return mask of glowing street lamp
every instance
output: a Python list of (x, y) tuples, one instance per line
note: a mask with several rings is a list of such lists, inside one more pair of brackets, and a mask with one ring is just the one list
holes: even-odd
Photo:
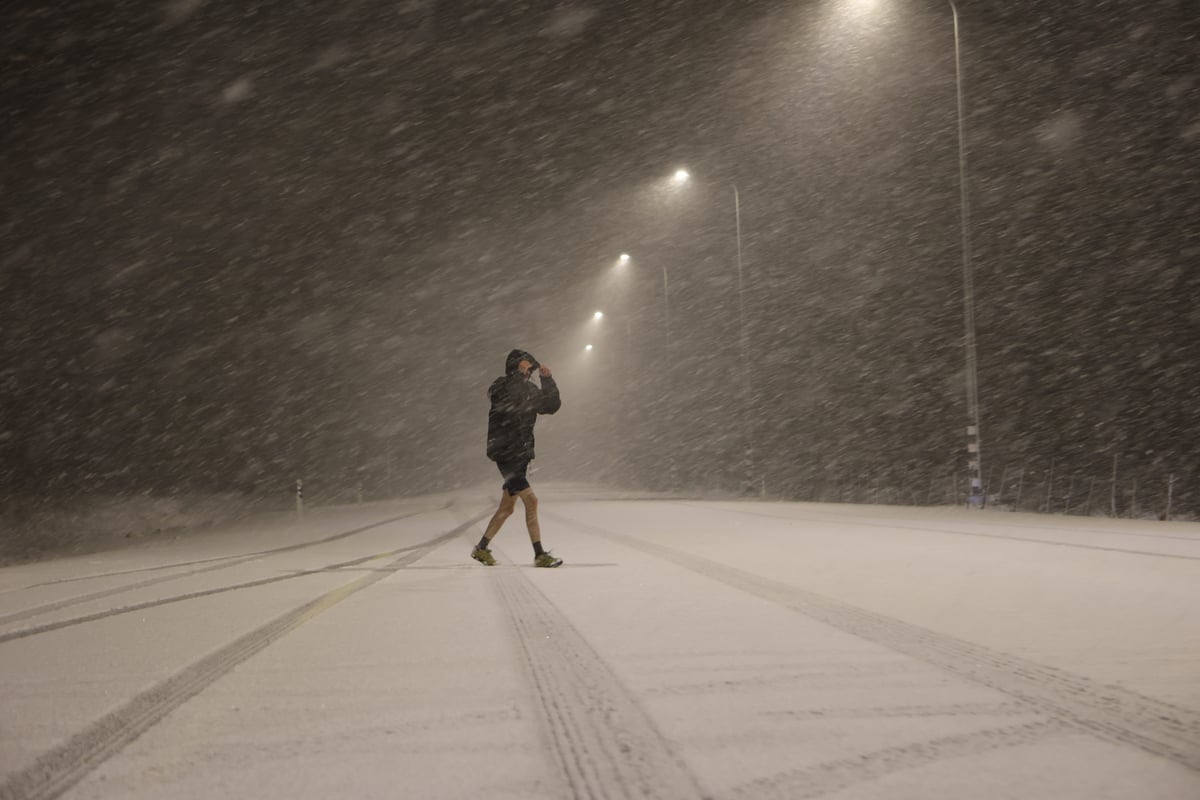
[(970, 210), (967, 177), (968, 173), (958, 10), (953, 0), (948, 0), (952, 11), (954, 33), (960, 185), (960, 223), (962, 246), (963, 300), (964, 304), (966, 395), (968, 409), (967, 444), (970, 484), (968, 506), (983, 506), (987, 504), (982, 481), (982, 454), (978, 384), (972, 254), (970, 236)]
[[(739, 324), (742, 358), (745, 363), (747, 346), (745, 326), (742, 251), (741, 223), (740, 210), (740, 194), (737, 186), (735, 182), (731, 186), (733, 197), (733, 207), (735, 219), (735, 234), (736, 260), (738, 287), (738, 304)], [(690, 173), (685, 169), (679, 168), (675, 172), (671, 181), (677, 185), (681, 185), (690, 181)]]
[[(668, 272), (665, 263), (662, 267), (663, 279), (663, 305), (665, 332), (665, 336), (669, 347), (670, 331), (670, 314), (668, 284)], [(617, 261), (617, 267), (623, 267), (629, 264), (631, 260), (631, 256), (627, 253), (621, 253)], [(676, 179), (687, 180), (688, 173), (681, 169), (676, 172)], [(596, 312), (594, 319), (599, 320), (602, 316), (601, 312)], [(682, 179), (678, 177), (682, 175)]]
[(593, 316), (593, 320), (600, 321), (604, 316), (602, 311), (597, 310)]
[[(739, 188), (736, 183), (731, 183), (735, 224), (735, 235), (738, 311), (739, 347), (742, 364), (747, 368), (749, 364), (747, 331), (745, 320), (741, 221)], [(743, 464), (748, 477), (751, 469), (750, 438), (748, 432), (743, 432), (746, 451)], [(682, 185), (690, 181), (690, 173), (684, 169), (676, 169), (672, 181), (677, 185)], [(743, 391), (749, 391), (749, 381), (742, 381)], [(745, 424), (750, 425), (747, 415)], [(750, 401), (747, 397), (747, 407)]]
[[(982, 440), (980, 420), (979, 386), (975, 310), (975, 301), (968, 173), (968, 158), (966, 136), (966, 121), (960, 37), (959, 11), (955, 0), (947, 0), (951, 10), (954, 49), (959, 185), (962, 293), (964, 329), (965, 390), (967, 411), (966, 442), (969, 484), (968, 507), (983, 507), (986, 503), (985, 488), (982, 481)], [(874, 0), (859, 0), (859, 5), (866, 11), (876, 6)]]
[(589, 344), (586, 344), (584, 350), (588, 352), (589, 352), (593, 350), (593, 345)]

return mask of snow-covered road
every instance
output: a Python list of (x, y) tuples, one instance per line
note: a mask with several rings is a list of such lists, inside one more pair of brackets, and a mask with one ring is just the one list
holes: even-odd
[(620, 498), (566, 487), (541, 489), (545, 542), (567, 561), (559, 570), (535, 570), (519, 513), (495, 541), (500, 564), (489, 569), (466, 558), (495, 499), (482, 492), (318, 511), (297, 522), (288, 516), (103, 554), (0, 569), (0, 798), (50, 797), (791, 798), (1122, 798), (1184, 800), (1200, 795), (1200, 525), (868, 506)]

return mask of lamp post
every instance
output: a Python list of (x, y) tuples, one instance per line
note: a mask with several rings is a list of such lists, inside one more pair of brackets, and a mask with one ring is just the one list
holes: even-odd
[[(627, 430), (627, 426), (633, 423), (636, 414), (632, 396), (632, 381), (619, 379), (622, 368), (629, 370), (633, 362), (632, 319), (629, 309), (625, 308), (622, 312), (618, 312), (618, 318), (624, 316), (625, 339), (623, 357), (618, 359), (618, 347), (614, 341), (619, 335), (611, 329), (614, 318), (598, 309), (591, 316), (592, 327), (597, 339), (590, 340), (583, 350), (599, 361), (596, 368), (601, 376), (608, 375), (612, 382), (607, 385), (617, 387), (613, 394), (608, 394), (611, 417), (607, 426), (615, 438), (610, 439), (613, 443), (613, 459), (609, 461), (610, 467), (619, 466), (618, 473), (627, 477), (631, 471), (627, 454), (618, 443), (624, 443), (619, 433)], [(589, 342), (598, 340), (600, 346), (598, 350)]]
[[(735, 232), (736, 264), (738, 283), (739, 324), (742, 356), (745, 361), (747, 343), (745, 333), (744, 294), (741, 224), (740, 217), (740, 193), (736, 183), (731, 183), (735, 221)], [(679, 185), (687, 183), (690, 179), (690, 173), (684, 169), (677, 169), (672, 180)]]
[[(661, 265), (662, 277), (663, 335), (663, 368), (660, 374), (666, 385), (666, 393), (670, 392), (673, 384), (671, 366), (671, 332), (669, 290), (669, 273), (665, 263)], [(677, 465), (673, 449), (668, 451), (668, 479), (671, 489), (678, 487), (678, 476)], [(632, 331), (631, 318), (626, 314), (626, 353), (632, 356)], [(626, 267), (632, 262), (629, 253), (622, 253), (617, 260), (616, 266), (619, 270)], [(625, 382), (627, 392), (632, 392), (632, 384)], [(596, 321), (602, 318), (594, 315)]]
[[(732, 189), (735, 223), (735, 238), (738, 302), (739, 352), (742, 369), (749, 372), (748, 341), (745, 320), (744, 285), (740, 207), (740, 193), (737, 185), (735, 181), (729, 185)], [(751, 415), (746, 412), (749, 406), (749, 382), (745, 379), (741, 383), (744, 404), (743, 453), (742, 469), (748, 486), (750, 481), (752, 463), (750, 439), (748, 429), (751, 423)], [(684, 169), (677, 169), (672, 179), (675, 183), (681, 185), (690, 180), (690, 173)]]
[[(667, 266), (663, 264), (661, 268), (663, 279), (663, 305), (664, 327), (664, 348), (665, 354), (669, 359), (670, 327), (669, 283)], [(623, 268), (631, 262), (631, 256), (627, 253), (622, 253), (617, 260), (617, 268)], [(627, 327), (627, 338), (631, 337), (631, 333)], [(631, 323), (627, 318), (627, 326)]]
[(967, 410), (968, 497), (967, 507), (983, 507), (986, 503), (983, 484), (982, 454), (973, 280), (966, 134), (961, 49), (959, 30), (959, 14), (955, 0), (948, 0), (952, 15), (954, 43), (957, 131), (958, 143), (960, 212), (961, 266), (963, 286), (965, 379), (965, 390)]
[(968, 414), (967, 441), (969, 486), (968, 507), (982, 507), (986, 502), (982, 484), (982, 455), (979, 406), (971, 242), (970, 237), (970, 210), (967, 177), (967, 158), (958, 9), (954, 0), (948, 0), (952, 11), (955, 53), (960, 192), (960, 214), (965, 338), (964, 336), (966, 397)]

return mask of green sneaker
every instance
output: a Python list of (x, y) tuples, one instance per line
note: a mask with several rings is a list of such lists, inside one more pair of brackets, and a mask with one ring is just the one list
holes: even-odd
[(537, 567), (552, 568), (561, 566), (563, 563), (562, 559), (555, 557), (551, 552), (546, 552), (535, 557), (534, 566)]
[(476, 547), (471, 553), (471, 557), (476, 560), (487, 566), (494, 566), (496, 561), (490, 550), (485, 548)]

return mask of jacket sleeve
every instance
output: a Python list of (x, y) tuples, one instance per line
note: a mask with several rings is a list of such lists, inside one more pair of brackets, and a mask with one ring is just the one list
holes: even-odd
[(540, 414), (553, 414), (561, 408), (561, 400), (559, 391), (556, 383), (552, 377), (545, 376), (541, 378), (541, 385), (540, 394), (536, 411)]
[(488, 393), (488, 397), (494, 411), (511, 411), (512, 402), (510, 396), (507, 384), (501, 379), (497, 379), (489, 388)]

